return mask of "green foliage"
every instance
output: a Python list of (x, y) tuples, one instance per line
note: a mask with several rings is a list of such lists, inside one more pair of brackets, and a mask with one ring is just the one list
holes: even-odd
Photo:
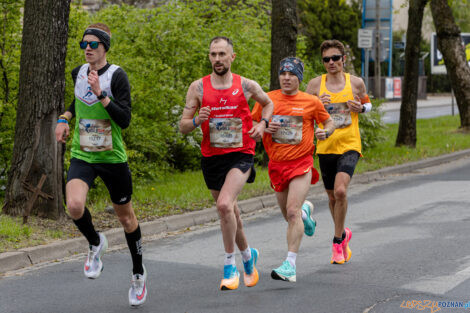
[(23, 1), (0, 0), (0, 99), (0, 199), (3, 195), (5, 186), (10, 162), (13, 149), (13, 143), (16, 115), (16, 110), (18, 87), (18, 77), (21, 49), (22, 14), (21, 9), (23, 6)]
[(385, 140), (385, 138), (383, 135), (383, 131), (385, 128), (385, 124), (382, 120), (383, 113), (379, 109), (381, 104), (384, 100), (372, 100), (372, 111), (366, 114), (359, 114), (360, 133), (361, 137), (363, 151), (369, 150)]
[[(184, 106), (187, 89), (191, 82), (212, 72), (207, 56), (210, 39), (217, 35), (229, 36), (233, 41), (237, 58), (232, 67), (233, 72), (258, 81), (262, 87), (268, 88), (269, 80), (270, 60), (267, 56), (270, 50), (270, 24), (265, 3), (259, 0), (240, 1), (227, 7), (221, 0), (201, 1), (172, 2), (153, 9), (140, 9), (130, 6), (110, 6), (91, 15), (75, 7), (71, 9), (69, 51), (67, 58), (67, 72), (84, 62), (84, 57), (77, 45), (87, 24), (99, 21), (109, 25), (112, 32), (112, 44), (108, 56), (108, 62), (120, 65), (128, 74), (132, 89), (132, 125), (122, 133), (127, 146), (131, 166), (134, 176), (148, 178), (173, 168), (180, 170), (199, 168), (199, 144), (202, 135), (197, 131), (185, 136), (178, 132), (178, 123)], [(73, 96), (72, 79), (67, 76), (67, 98), (70, 102)]]
[(299, 14), (301, 25), (300, 31), (307, 37), (307, 55), (310, 61), (313, 61), (320, 58), (320, 45), (324, 40), (333, 39), (340, 40), (345, 46), (349, 45), (356, 57), (354, 63), (357, 69), (360, 65), (360, 58), (358, 58), (360, 51), (357, 47), (357, 31), (361, 24), (361, 1), (355, 0), (351, 1), (337, 0), (298, 0)]

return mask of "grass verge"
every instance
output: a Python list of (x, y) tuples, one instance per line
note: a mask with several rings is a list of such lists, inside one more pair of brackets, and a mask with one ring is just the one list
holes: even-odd
[[(447, 116), (417, 121), (417, 148), (395, 147), (395, 140), (398, 128), (397, 124), (387, 125), (382, 134), (385, 139), (375, 147), (363, 152), (363, 156), (357, 165), (356, 174), (449, 153), (460, 150), (470, 148), (470, 134), (463, 133), (458, 130), (459, 116)], [(200, 171), (169, 174), (163, 177), (159, 177), (153, 182), (143, 183), (136, 182), (134, 187), (133, 204), (137, 217), (141, 222), (155, 219), (162, 216), (177, 214), (213, 206), (213, 201), (209, 192), (206, 187)], [(50, 221), (31, 217), (28, 226), (21, 225), (21, 219), (0, 215), (0, 252), (9, 251), (23, 247), (46, 243), (53, 240), (80, 236), (70, 220), (59, 221)], [(106, 213), (105, 208), (111, 205), (107, 192), (101, 180), (97, 180), (97, 186), (90, 191), (87, 206), (91, 209), (96, 229), (101, 230), (120, 226), (113, 214)], [(257, 167), (257, 177), (255, 183), (246, 185), (239, 198), (241, 200), (256, 196), (272, 193), (266, 168)]]

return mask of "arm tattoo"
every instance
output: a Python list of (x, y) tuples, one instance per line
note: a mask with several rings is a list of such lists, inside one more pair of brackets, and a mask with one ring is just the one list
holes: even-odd
[(244, 94), (246, 94), (246, 93), (251, 91), (251, 85), (249, 81), (250, 80), (245, 79), (244, 81), (243, 79), (242, 86)]
[(198, 92), (202, 99), (203, 95), (203, 84), (202, 80), (201, 80), (198, 85), (197, 88)]
[(183, 108), (186, 109), (190, 110), (196, 108), (198, 107), (196, 106), (189, 106), (187, 105)]

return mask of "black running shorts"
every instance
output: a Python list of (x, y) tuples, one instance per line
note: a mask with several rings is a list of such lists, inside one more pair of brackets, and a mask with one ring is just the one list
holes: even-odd
[(91, 188), (96, 177), (99, 176), (105, 184), (109, 192), (112, 202), (115, 204), (123, 205), (131, 201), (132, 189), (132, 182), (131, 173), (127, 162), (121, 163), (89, 163), (80, 159), (72, 158), (71, 161), (67, 177), (67, 182), (73, 179), (79, 179), (88, 184), (89, 188)]
[(208, 157), (202, 157), (201, 162), (201, 166), (205, 182), (209, 189), (220, 191), (225, 181), (225, 177), (232, 168), (238, 168), (244, 173), (251, 169), (251, 171), (247, 183), (253, 183), (255, 179), (256, 174), (254, 166), (254, 156), (250, 154), (235, 152)]
[(334, 186), (336, 174), (340, 172), (345, 172), (351, 177), (352, 177), (357, 163), (360, 155), (357, 151), (348, 151), (343, 154), (318, 154), (320, 167), (322, 178), (326, 190), (334, 190)]

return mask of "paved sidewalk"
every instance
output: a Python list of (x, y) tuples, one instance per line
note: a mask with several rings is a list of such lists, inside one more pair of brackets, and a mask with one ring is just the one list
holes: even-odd
[[(417, 104), (418, 108), (436, 107), (443, 106), (450, 106), (452, 103), (452, 98), (450, 94), (444, 94), (442, 95), (437, 95), (427, 96), (427, 99), (418, 99)], [(383, 103), (380, 108), (383, 111), (399, 111), (401, 104), (401, 100), (394, 101), (387, 101)], [(457, 104), (454, 97), (454, 104), (457, 109)]]
[[(0, 253), (0, 274), (6, 272), (23, 268), (45, 262), (54, 261), (77, 254), (86, 252), (87, 243), (84, 238), (78, 238), (59, 241), (50, 244), (21, 249), (13, 252)], [(195, 226), (218, 220), (218, 216), (215, 207), (179, 215), (170, 216), (153, 221), (140, 224), (142, 233), (146, 241), (152, 240), (151, 236), (163, 235), (167, 233), (183, 230), (189, 227)], [(405, 173), (419, 169), (453, 161), (461, 158), (470, 157), (470, 148), (450, 154), (395, 166), (354, 176), (352, 184), (366, 183), (377, 180), (387, 175)], [(250, 199), (238, 202), (242, 214), (248, 213), (267, 208), (275, 208), (277, 204), (275, 195), (273, 194)], [(124, 245), (126, 242), (122, 228), (105, 231), (110, 246)], [(316, 194), (323, 193), (323, 183), (319, 183), (311, 187), (308, 198), (309, 200), (313, 200)]]

